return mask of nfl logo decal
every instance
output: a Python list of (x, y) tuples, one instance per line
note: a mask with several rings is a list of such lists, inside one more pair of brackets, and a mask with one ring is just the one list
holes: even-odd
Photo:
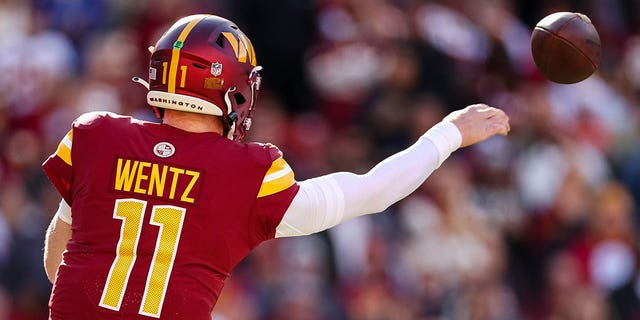
[(211, 70), (210, 71), (212, 75), (217, 77), (217, 76), (221, 75), (222, 71), (222, 64), (218, 62), (214, 62), (211, 66)]
[(159, 142), (154, 146), (153, 151), (156, 156), (163, 158), (167, 158), (171, 156), (175, 153), (175, 148), (171, 143), (167, 142)]

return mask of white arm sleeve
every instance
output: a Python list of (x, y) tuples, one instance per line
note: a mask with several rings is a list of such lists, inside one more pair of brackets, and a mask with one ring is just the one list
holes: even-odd
[(63, 198), (60, 202), (59, 207), (56, 213), (56, 216), (61, 220), (68, 224), (72, 223), (71, 211), (71, 207), (68, 205), (64, 199)]
[(306, 235), (322, 231), (355, 217), (367, 214), (381, 212), (417, 189), (435, 169), (439, 167), (446, 158), (461, 145), (461, 134), (455, 125), (449, 122), (441, 122), (429, 130), (410, 147), (385, 159), (364, 175), (345, 172), (334, 173), (300, 182), (300, 188), (276, 230), (276, 237), (282, 237)]

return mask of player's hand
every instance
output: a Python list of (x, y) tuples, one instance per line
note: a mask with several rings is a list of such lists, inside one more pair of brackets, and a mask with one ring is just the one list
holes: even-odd
[(448, 121), (454, 124), (460, 131), (462, 138), (461, 147), (468, 146), (485, 140), (494, 135), (498, 134), (506, 136), (510, 130), (509, 119), (505, 112), (499, 109), (483, 104), (474, 104), (460, 110), (455, 111), (446, 116), (443, 121)]

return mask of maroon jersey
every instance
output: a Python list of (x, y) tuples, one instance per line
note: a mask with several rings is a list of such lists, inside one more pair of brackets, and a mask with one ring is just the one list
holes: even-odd
[(55, 152), (43, 165), (45, 172), (72, 209), (72, 238), (68, 244), (58, 271), (50, 301), (51, 319), (139, 319), (149, 317), (168, 319), (208, 319), (225, 281), (236, 264), (261, 242), (274, 237), (276, 228), (298, 190), (292, 171), (275, 146), (262, 144), (241, 144), (212, 133), (191, 133), (170, 126), (146, 122), (109, 113), (89, 113), (78, 118)]

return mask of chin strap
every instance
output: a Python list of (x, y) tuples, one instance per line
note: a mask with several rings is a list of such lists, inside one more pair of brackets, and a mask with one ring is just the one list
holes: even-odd
[[(148, 90), (149, 90), (150, 86), (148, 82), (145, 80), (141, 78), (136, 76), (131, 79), (132, 81), (142, 85)], [(164, 109), (160, 108), (154, 106), (153, 109), (154, 113), (157, 118), (157, 119), (162, 120), (164, 115)]]
[(225, 103), (227, 107), (227, 116), (223, 117), (223, 121), (224, 129), (223, 136), (224, 136), (234, 141), (235, 126), (237, 119), (238, 121), (238, 116), (236, 112), (232, 110), (232, 107), (229, 95), (236, 90), (236, 87), (231, 87), (225, 92), (224, 99)]
[[(132, 81), (142, 85), (148, 90), (149, 90), (150, 86), (148, 82), (145, 80), (139, 77), (136, 76), (131, 79)], [(157, 118), (157, 119), (162, 120), (164, 115), (164, 109), (160, 108), (154, 106), (153, 109), (154, 113)]]
[(230, 128), (226, 134), (225, 137), (229, 139), (230, 140), (234, 140), (235, 124), (235, 122)]
[(150, 87), (148, 82), (143, 79), (139, 77), (134, 77), (133, 76), (132, 81), (138, 83), (142, 85), (143, 85), (148, 91)]

